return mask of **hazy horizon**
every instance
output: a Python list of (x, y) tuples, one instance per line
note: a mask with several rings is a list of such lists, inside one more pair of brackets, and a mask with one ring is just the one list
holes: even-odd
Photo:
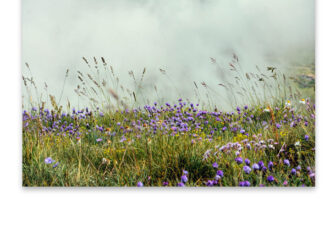
[[(104, 57), (112, 67), (125, 86), (132, 80), (128, 73), (131, 69), (138, 77), (146, 67), (145, 79), (153, 84), (156, 83), (163, 99), (173, 100), (178, 97), (174, 89), (164, 83), (164, 77), (158, 69), (164, 69), (183, 96), (189, 97), (192, 85), (186, 81), (205, 82), (212, 85), (218, 82), (216, 68), (211, 64), (210, 57), (215, 58), (221, 67), (227, 69), (233, 53), (237, 55), (243, 68), (247, 71), (254, 71), (256, 65), (263, 67), (270, 65), (285, 69), (288, 63), (299, 62), (314, 55), (314, 0), (271, 0), (203, 1), (150, 1), (146, 0), (136, 1), (103, 1), (81, 0), (77, 1), (59, 0), (55, 1), (35, 0), (24, 0), (22, 4), (22, 75), (30, 75), (24, 63), (29, 63), (34, 78), (40, 89), (46, 81), (50, 93), (58, 97), (61, 91), (66, 69), (71, 69), (64, 94), (64, 103), (68, 99), (75, 104), (76, 97), (73, 92), (78, 82), (76, 70), (86, 71), (86, 65), (81, 58)], [(150, 95), (151, 101), (156, 96)]]

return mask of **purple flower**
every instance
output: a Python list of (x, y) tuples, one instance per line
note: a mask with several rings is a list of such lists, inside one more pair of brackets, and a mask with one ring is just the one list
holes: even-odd
[(249, 166), (245, 166), (244, 165), (243, 170), (246, 174), (249, 174), (251, 172), (251, 168)]
[(281, 127), (281, 124), (278, 124), (277, 122), (276, 127), (278, 129), (282, 128)]
[(242, 187), (249, 187), (250, 186), (250, 182), (248, 181), (241, 181), (240, 183), (239, 181), (239, 186)]
[(218, 166), (217, 162), (215, 162), (211, 165), (215, 168), (218, 168)]
[(272, 170), (272, 169), (274, 165), (272, 161), (271, 160), (268, 164), (268, 169), (271, 170)]
[(286, 179), (283, 183), (284, 186), (287, 186), (288, 185), (288, 181)]
[(283, 161), (284, 165), (290, 166), (290, 163), (288, 159), (286, 159)]
[(169, 182), (165, 181), (163, 182), (163, 186), (168, 186), (169, 184)]
[(176, 185), (179, 187), (184, 187), (185, 185), (185, 184), (181, 182)]
[(245, 164), (248, 165), (250, 165), (250, 161), (247, 157), (245, 160)]
[(300, 171), (301, 170), (301, 166), (299, 164), (296, 168), (297, 171)]
[(216, 174), (217, 175), (221, 177), (221, 179), (224, 175), (223, 171), (222, 170), (218, 170)]
[(53, 167), (54, 168), (58, 166), (59, 164), (59, 162), (58, 162), (54, 164)]
[(296, 175), (296, 169), (292, 168), (291, 173), (292, 175)]
[(137, 184), (137, 187), (143, 187), (143, 184), (140, 180)]
[(47, 157), (44, 161), (46, 164), (50, 164), (54, 162), (54, 161), (51, 157)]
[(188, 177), (186, 175), (182, 175), (184, 176), (181, 176), (181, 182), (186, 183), (188, 181)]
[(96, 142), (101, 142), (102, 140), (102, 138), (98, 138), (97, 140), (96, 138)]
[(212, 185), (213, 187), (214, 183), (212, 180), (208, 180), (206, 184), (206, 185), (211, 187)]
[(306, 134), (304, 138), (307, 142), (309, 140), (309, 136)]
[(260, 168), (259, 165), (255, 163), (255, 164), (252, 165), (252, 169), (257, 170), (261, 169)]
[(243, 163), (243, 159), (240, 157), (238, 157), (234, 160), (238, 163), (236, 164), (240, 164)]
[(188, 171), (184, 170), (183, 169), (183, 174), (186, 175), (188, 175)]
[(263, 161), (259, 161), (258, 164), (261, 169), (262, 167), (263, 169), (264, 165)]
[(267, 179), (268, 182), (273, 182), (274, 181), (274, 177), (272, 176), (268, 176)]

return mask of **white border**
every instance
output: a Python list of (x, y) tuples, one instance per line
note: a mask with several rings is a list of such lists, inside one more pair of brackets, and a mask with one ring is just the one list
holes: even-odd
[(330, 88), (329, 43), (330, 39), (329, 26), (329, 1), (316, 1), (317, 17), (316, 37), (317, 41), (317, 139), (317, 187), (313, 189), (296, 188), (290, 189), (250, 189), (246, 190), (230, 189), (215, 190), (211, 189), (187, 189), (183, 190), (173, 189), (169, 190), (159, 189), (115, 189), (111, 188), (99, 189), (74, 188), (66, 189), (59, 188), (45, 189), (21, 188), (21, 126), (20, 121), (21, 105), (20, 50), (20, 2), (16, 0), (0, 2), (0, 45), (1, 81), (0, 85), (1, 101), (0, 120), (1, 124), (0, 177), (1, 194), (0, 199), (0, 229), (95, 229), (102, 228), (124, 229), (154, 229), (191, 228), (208, 229), (212, 228), (231, 229), (326, 229), (329, 225), (327, 219), (330, 213), (324, 210), (329, 208), (329, 146)]

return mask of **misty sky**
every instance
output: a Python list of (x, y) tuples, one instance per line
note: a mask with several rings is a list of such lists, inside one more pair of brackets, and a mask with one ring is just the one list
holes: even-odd
[[(218, 62), (227, 69), (232, 53), (236, 53), (245, 69), (250, 70), (256, 65), (262, 66), (271, 65), (282, 66), (307, 52), (314, 52), (314, 0), (235, 0), (166, 1), (130, 0), (120, 1), (110, 0), (23, 0), (22, 5), (22, 62), (29, 62), (35, 79), (40, 86), (46, 81), (49, 86), (49, 91), (58, 96), (67, 67), (73, 73), (86, 67), (81, 58), (83, 56), (88, 58), (103, 56), (114, 68), (117, 74), (122, 78), (124, 83), (129, 80), (128, 71), (132, 70), (140, 74), (145, 66), (147, 70), (146, 77), (158, 79), (161, 75), (159, 68), (165, 69), (175, 82), (181, 92), (189, 92), (189, 87), (185, 83), (186, 79), (201, 81), (215, 82), (216, 73), (210, 61), (210, 57), (216, 58)], [(65, 96), (70, 98), (77, 81), (74, 73), (65, 90)], [(23, 65), (22, 70), (23, 74), (29, 74)]]

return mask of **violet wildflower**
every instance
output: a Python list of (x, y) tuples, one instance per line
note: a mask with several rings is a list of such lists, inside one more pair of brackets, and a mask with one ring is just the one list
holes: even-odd
[(301, 170), (301, 166), (299, 164), (296, 168), (297, 171), (300, 171)]
[(250, 165), (250, 161), (247, 157), (245, 160), (245, 164), (249, 166)]
[(188, 175), (188, 171), (184, 170), (183, 169), (183, 174), (186, 175)]
[(307, 142), (309, 140), (309, 136), (306, 134), (304, 138)]
[(137, 184), (137, 187), (143, 187), (143, 184), (140, 180)]
[(243, 170), (246, 174), (249, 174), (251, 172), (251, 168), (249, 166), (245, 166), (244, 165)]
[(291, 173), (292, 175), (296, 175), (296, 169), (292, 168)]
[(237, 157), (236, 159), (235, 157), (235, 161), (238, 163), (236, 164), (240, 164), (243, 163), (243, 159), (241, 157)]
[(216, 174), (217, 175), (221, 177), (221, 179), (224, 175), (223, 171), (222, 170), (218, 170)]
[(274, 177), (272, 176), (268, 176), (267, 179), (268, 182), (273, 182), (274, 181)]
[(239, 186), (242, 187), (249, 187), (250, 186), (250, 182), (248, 181), (241, 181), (240, 183), (239, 181)]
[(169, 182), (165, 181), (163, 182), (163, 186), (168, 186), (169, 184)]
[(271, 160), (268, 164), (268, 169), (271, 170), (272, 170), (272, 169), (274, 165), (272, 161)]
[(287, 186), (288, 185), (288, 181), (286, 179), (283, 183), (284, 186)]
[(97, 141), (95, 142), (100, 142), (104, 139), (101, 138), (99, 138), (95, 140)]
[(286, 159), (283, 161), (284, 165), (290, 166), (290, 163), (288, 159)]
[(217, 162), (215, 162), (212, 164), (213, 168), (218, 168), (218, 166)]
[(181, 182), (186, 183), (188, 181), (188, 177), (186, 175), (182, 175), (184, 176), (181, 176)]
[(59, 164), (59, 162), (58, 162), (54, 164), (53, 167), (54, 168), (56, 168)]
[(179, 187), (184, 187), (185, 185), (185, 184), (181, 182), (176, 185)]
[(257, 170), (261, 169), (260, 168), (259, 165), (255, 163), (255, 164), (252, 165), (252, 169)]
[(208, 180), (206, 184), (206, 185), (211, 187), (211, 186), (215, 185), (214, 184), (212, 180)]
[(258, 164), (261, 169), (262, 167), (263, 169), (264, 165), (263, 161), (259, 161)]
[(47, 157), (44, 161), (46, 164), (50, 164), (54, 162), (54, 161), (51, 157)]

